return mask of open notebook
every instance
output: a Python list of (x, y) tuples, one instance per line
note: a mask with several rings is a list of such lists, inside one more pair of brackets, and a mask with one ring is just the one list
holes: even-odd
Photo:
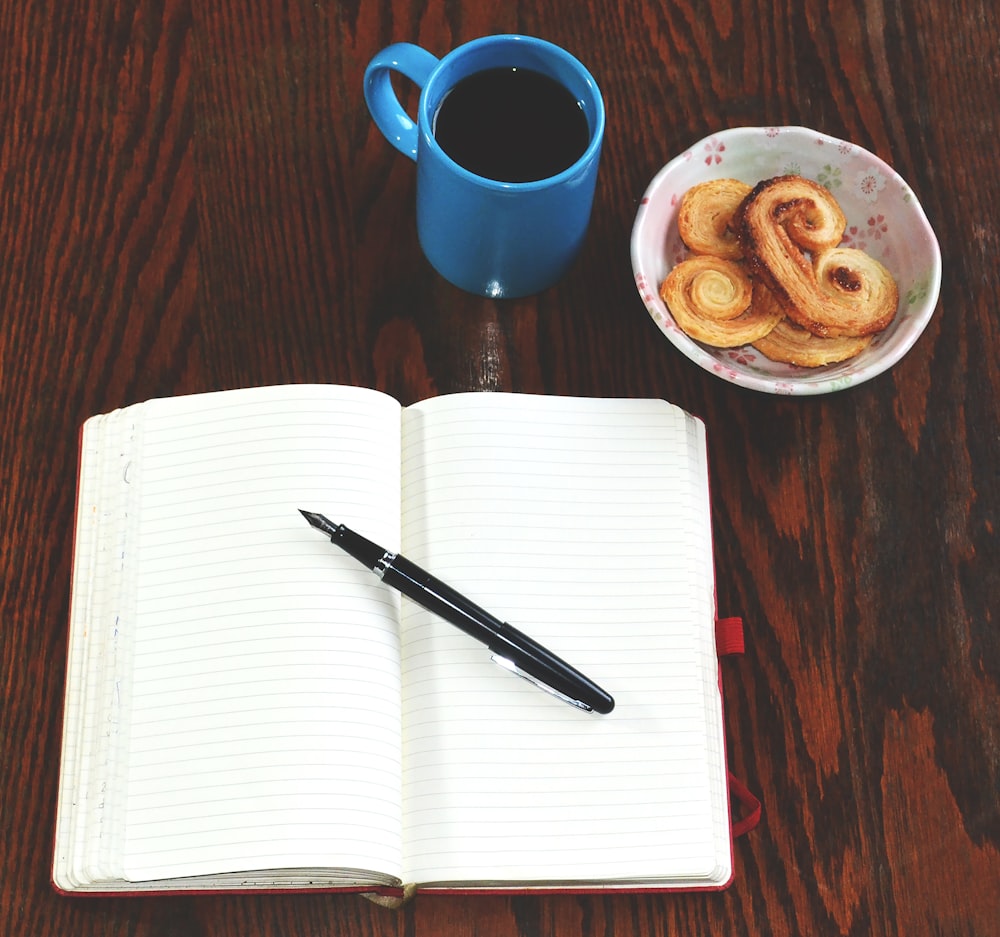
[[(392, 890), (408, 883), (441, 888), (720, 888), (733, 872), (722, 712), (714, 634), (714, 588), (705, 440), (701, 422), (663, 401), (468, 394), (434, 398), (405, 408), (381, 393), (354, 387), (299, 385), (154, 400), (90, 419), (83, 428), (63, 741), (53, 879), (59, 890), (99, 892), (332, 887)], [(298, 508), (316, 510), (407, 556), (575, 665), (616, 697), (616, 709), (606, 716), (584, 714), (499, 668), (482, 645), (393, 592), (305, 524)]]

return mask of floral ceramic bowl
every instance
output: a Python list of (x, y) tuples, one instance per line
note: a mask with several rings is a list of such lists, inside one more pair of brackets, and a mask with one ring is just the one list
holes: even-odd
[[(631, 255), (637, 290), (657, 326), (678, 349), (703, 368), (739, 386), (774, 394), (805, 395), (828, 393), (864, 382), (892, 367), (912, 347), (934, 313), (940, 289), (941, 263), (938, 242), (918, 201), (904, 180), (889, 165), (859, 146), (801, 127), (725, 129), (699, 142), (665, 165), (651, 182), (642, 199), (632, 230)], [(717, 348), (696, 342), (679, 329), (658, 292), (660, 282), (688, 253), (677, 232), (676, 216), (682, 195), (694, 184), (714, 178), (735, 178), (752, 186), (766, 178), (796, 173), (820, 183), (833, 193), (848, 219), (843, 245), (862, 249), (877, 259), (894, 275), (899, 289), (899, 309), (892, 323), (860, 354), (845, 361), (812, 369), (771, 361), (753, 347)]]

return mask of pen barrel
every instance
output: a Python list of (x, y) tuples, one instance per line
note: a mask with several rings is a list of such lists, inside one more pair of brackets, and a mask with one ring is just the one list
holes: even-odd
[(396, 555), (381, 577), (387, 584), (484, 644), (495, 654), (508, 660), (520, 670), (543, 682), (556, 691), (586, 704), (599, 713), (608, 713), (615, 707), (613, 698), (583, 674), (532, 638), (493, 615), (448, 585), (404, 557)]
[(492, 634), (504, 627), (504, 623), (451, 587), (404, 557), (396, 555), (382, 573), (382, 581), (481, 642), (489, 645)]

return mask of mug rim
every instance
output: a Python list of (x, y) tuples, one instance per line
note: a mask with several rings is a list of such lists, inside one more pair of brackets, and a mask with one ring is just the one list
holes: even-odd
[[(578, 58), (561, 46), (544, 39), (520, 34), (495, 34), (471, 40), (456, 47), (441, 58), (421, 90), (418, 105), (418, 123), (421, 145), (427, 147), (434, 155), (447, 163), (450, 169), (468, 182), (497, 190), (513, 190), (522, 192), (549, 188), (584, 172), (597, 155), (602, 145), (605, 126), (605, 106), (600, 88), (593, 76)], [(433, 132), (434, 115), (430, 110), (431, 92), (435, 91), (439, 77), (447, 67), (479, 47), (519, 44), (543, 51), (558, 58), (576, 72), (585, 87), (590, 91), (595, 118), (588, 145), (580, 156), (568, 167), (556, 174), (531, 181), (513, 182), (498, 180), (472, 172), (454, 160), (438, 143)], [(441, 95), (435, 98), (437, 110), (447, 93), (458, 82), (453, 82)], [(486, 65), (481, 68), (475, 68), (461, 76), (458, 81), (491, 67)]]

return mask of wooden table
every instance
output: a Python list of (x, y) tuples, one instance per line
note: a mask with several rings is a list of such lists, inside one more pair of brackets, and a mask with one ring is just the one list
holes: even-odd
[[(587, 935), (880, 935), (980, 937), (1000, 933), (1000, 550), (1000, 312), (1000, 103), (1000, 26), (992, 0), (761, 3), (543, 0), (534, 4), (440, 2), (96, 0), (46, 4), (0, 0), (0, 445), (2, 449), (2, 707), (0, 932), (6, 935), (177, 935)], [(736, 844), (736, 883), (724, 894), (626, 897), (422, 898), (391, 912), (351, 895), (71, 899), (55, 895), (48, 882), (59, 748), (78, 427), (88, 415), (154, 396), (292, 380), (371, 384), (406, 401), (466, 389), (665, 397), (704, 418), (710, 431), (720, 611), (746, 617), (747, 655), (724, 666), (731, 767), (765, 801), (762, 825)], [(922, 201), (942, 245), (945, 280), (937, 313), (923, 337), (896, 368), (869, 383), (827, 397), (791, 399), (738, 390), (689, 363), (656, 331), (633, 285), (627, 242), (639, 195), (660, 165), (701, 137), (724, 126), (802, 124), (864, 145), (895, 165)], [(509, 30), (550, 38), (581, 56), (601, 83), (610, 116), (594, 216), (583, 255), (563, 283), (531, 299), (492, 302), (456, 291), (427, 267), (414, 237), (414, 170), (374, 129), (361, 98), (362, 71), (371, 54), (394, 40), (416, 40), (437, 54), (478, 35)]]

